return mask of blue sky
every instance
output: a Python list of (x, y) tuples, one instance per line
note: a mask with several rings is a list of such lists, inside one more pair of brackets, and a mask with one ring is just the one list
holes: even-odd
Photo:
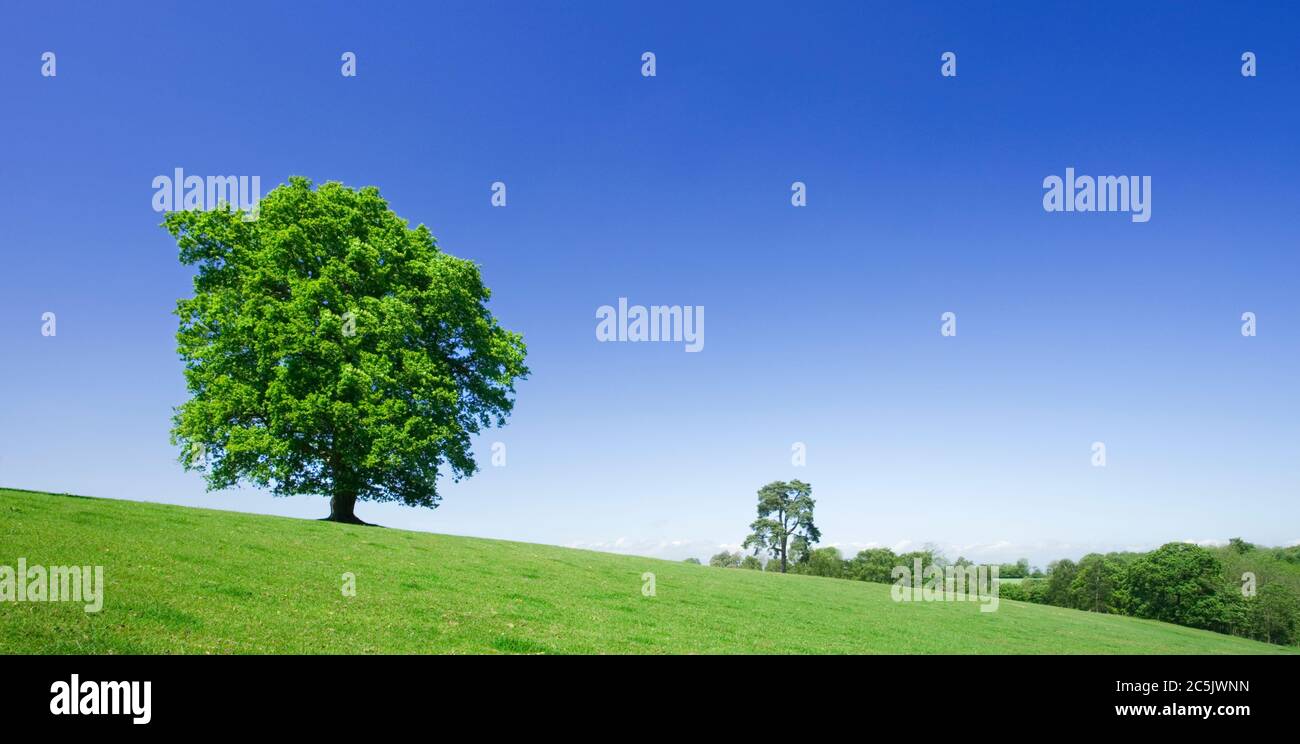
[[(429, 225), (444, 251), (480, 262), (501, 322), (525, 335), (533, 377), (521, 385), (512, 422), (480, 439), (480, 474), (443, 488), (444, 504), (434, 511), (362, 503), (360, 516), (391, 526), (668, 556), (705, 556), (742, 541), (762, 483), (795, 477), (812, 482), (825, 543), (844, 548), (931, 544), (981, 560), (1072, 558), (1094, 549), (1146, 548), (1174, 539), (1300, 542), (1300, 301), (1299, 297), (1300, 11), (1283, 4), (1094, 3), (1056, 11), (1035, 3), (816, 3), (812, 9), (773, 3), (465, 3), (418, 9), (412, 4), (314, 3), (309, 14), (275, 3), (223, 3), (219, 11), (177, 5), (25, 4), (6, 9), (0, 29), (0, 204), (0, 485), (310, 517), (327, 512), (321, 497), (276, 498), (251, 490), (206, 494), (199, 476), (182, 472), (168, 438), (171, 410), (185, 398), (171, 309), (192, 286), (151, 206), (153, 177), (169, 173), (261, 175), (264, 192), (293, 175), (379, 187), (399, 216)], [(706, 349), (691, 355), (678, 344), (596, 343), (595, 309), (618, 301), (706, 307)], [(1152, 220), (1136, 225), (1125, 214), (1044, 212), (1042, 180), (1069, 167), (1083, 174), (1152, 176)], [(957, 78), (939, 76), (942, 52), (958, 54)], [(941, 337), (939, 316), (957, 312), (958, 336)], [(807, 183), (807, 207), (790, 205), (791, 182)], [(507, 183), (508, 206), (490, 206), (492, 182)], [(490, 466), (491, 442), (506, 443), (507, 467)], [(1240, 75), (1242, 52), (1257, 54), (1258, 77)], [(357, 77), (340, 75), (342, 52), (357, 53)], [(57, 313), (57, 337), (41, 336), (41, 313)], [(1107, 444), (1107, 467), (1091, 466), (1092, 442)], [(1257, 314), (1258, 336), (1242, 337), (1240, 315)], [(44, 51), (57, 53), (57, 77), (40, 75)], [(642, 52), (657, 54), (657, 76), (641, 76)], [(792, 443), (807, 444), (807, 467), (791, 466)]]

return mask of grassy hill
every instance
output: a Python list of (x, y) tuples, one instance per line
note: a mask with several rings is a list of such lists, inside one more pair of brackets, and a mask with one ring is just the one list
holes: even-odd
[[(0, 653), (1118, 653), (1288, 653), (1289, 649), (1162, 623), (1003, 600), (998, 612), (980, 613), (978, 603), (894, 603), (887, 585), (726, 569), (547, 546), (142, 503), (0, 490), (0, 565), (15, 566), (21, 556), (30, 565), (103, 565), (107, 587), (103, 612), (88, 615), (75, 603), (0, 603)], [(642, 596), (642, 573), (655, 573), (657, 597)], [(343, 573), (356, 574), (356, 597), (341, 593)]]

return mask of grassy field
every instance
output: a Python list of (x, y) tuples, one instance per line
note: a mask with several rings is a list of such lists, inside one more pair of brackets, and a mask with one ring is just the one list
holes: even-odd
[[(0, 602), (0, 653), (747, 653), (1286, 653), (1294, 650), (1156, 622), (1004, 601), (997, 612), (980, 613), (978, 603), (894, 603), (887, 585), (709, 567), (546, 546), (112, 500), (0, 490), (0, 564), (104, 565), (106, 596), (102, 613), (88, 614), (76, 603)], [(643, 572), (654, 572), (657, 597), (642, 596)], [(356, 574), (356, 597), (344, 597), (342, 574)]]

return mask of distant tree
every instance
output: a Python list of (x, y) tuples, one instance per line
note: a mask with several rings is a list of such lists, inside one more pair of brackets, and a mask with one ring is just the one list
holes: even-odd
[(1030, 576), (1031, 570), (1027, 559), (1021, 558), (1015, 563), (1008, 563), (999, 565), (999, 578), (1026, 578)]
[(730, 568), (737, 568), (741, 566), (743, 555), (739, 552), (735, 552), (723, 551), (711, 557), (709, 565), (713, 567)]
[(879, 583), (892, 583), (891, 571), (896, 565), (900, 565), (898, 557), (889, 548), (873, 548), (859, 551), (855, 557), (849, 561), (846, 567), (847, 578), (863, 581)]
[(740, 568), (750, 570), (757, 570), (761, 571), (763, 568), (762, 562), (756, 557), (752, 555), (749, 555), (744, 557), (739, 566)]
[(1126, 571), (1124, 585), (1126, 609), (1135, 616), (1212, 630), (1225, 630), (1233, 626), (1232, 610), (1233, 598), (1228, 595), (1221, 562), (1205, 548), (1189, 543), (1169, 543), (1134, 560)]
[(1097, 612), (1110, 612), (1115, 605), (1115, 593), (1121, 585), (1123, 580), (1124, 565), (1117, 559), (1111, 556), (1094, 553), (1082, 557), (1070, 586), (1071, 607)]
[(767, 484), (758, 491), (757, 519), (750, 525), (751, 533), (744, 541), (744, 548), (753, 550), (755, 555), (762, 550), (778, 556), (782, 573), (787, 571), (791, 550), (803, 561), (810, 557), (810, 547), (820, 541), (820, 533), (813, 521), (814, 501), (811, 496), (811, 485), (798, 480), (793, 480), (787, 483), (778, 481)]
[(689, 557), (684, 560), (684, 563), (699, 565), (701, 565), (701, 561), (697, 558), (693, 557)]
[(1296, 643), (1300, 638), (1300, 602), (1292, 592), (1282, 585), (1270, 583), (1259, 587), (1255, 596), (1246, 602), (1246, 627), (1249, 635), (1259, 640), (1285, 645)]
[(834, 547), (826, 547), (812, 550), (807, 560), (800, 564), (800, 573), (831, 578), (842, 578), (845, 574), (845, 563), (840, 550)]
[(1278, 559), (1289, 563), (1296, 564), (1300, 563), (1300, 544), (1283, 548), (1275, 548), (1272, 552), (1274, 556)]
[(1244, 554), (1255, 550), (1257, 546), (1245, 541), (1239, 537), (1234, 537), (1229, 539), (1229, 547), (1238, 554)]
[(932, 562), (939, 567), (946, 567), (950, 563), (939, 546), (931, 542), (927, 542), (923, 547), (923, 551), (931, 556)]
[(316, 494), (330, 497), (330, 521), (362, 523), (353, 512), (357, 501), (391, 501), (432, 508), (439, 504), (438, 476), (468, 477), (478, 470), (472, 451), (473, 438), (482, 428), (503, 424), (513, 408), (514, 384), (527, 375), (523, 337), (500, 326), (486, 306), (490, 294), (475, 263), (441, 252), (426, 226), (412, 227), (392, 211), (373, 186), (354, 191), (336, 182), (313, 188), (310, 180), (294, 177), (261, 200), (256, 221), (226, 209), (177, 211), (166, 215), (164, 225), (178, 243), (181, 263), (197, 267), (193, 296), (177, 302), (178, 348), (190, 397), (176, 411), (172, 436), (185, 469), (202, 470), (209, 489), (224, 489), (246, 481), (278, 495)]
[(913, 551), (901, 554), (897, 556), (897, 565), (905, 566), (910, 571), (915, 571), (918, 559), (922, 572), (927, 567), (931, 565), (942, 565), (942, 559), (931, 550), (925, 549), (918, 551)]
[(1048, 604), (1064, 607), (1073, 607), (1071, 588), (1077, 572), (1077, 565), (1069, 559), (1063, 559), (1049, 564), (1045, 597)]

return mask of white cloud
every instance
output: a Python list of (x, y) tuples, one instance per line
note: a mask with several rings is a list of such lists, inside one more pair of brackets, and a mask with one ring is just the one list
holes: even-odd
[(1228, 544), (1228, 541), (1224, 539), (1210, 538), (1197, 540), (1193, 539), (1187, 539), (1181, 540), (1181, 542), (1193, 544), (1203, 547), (1220, 547)]

